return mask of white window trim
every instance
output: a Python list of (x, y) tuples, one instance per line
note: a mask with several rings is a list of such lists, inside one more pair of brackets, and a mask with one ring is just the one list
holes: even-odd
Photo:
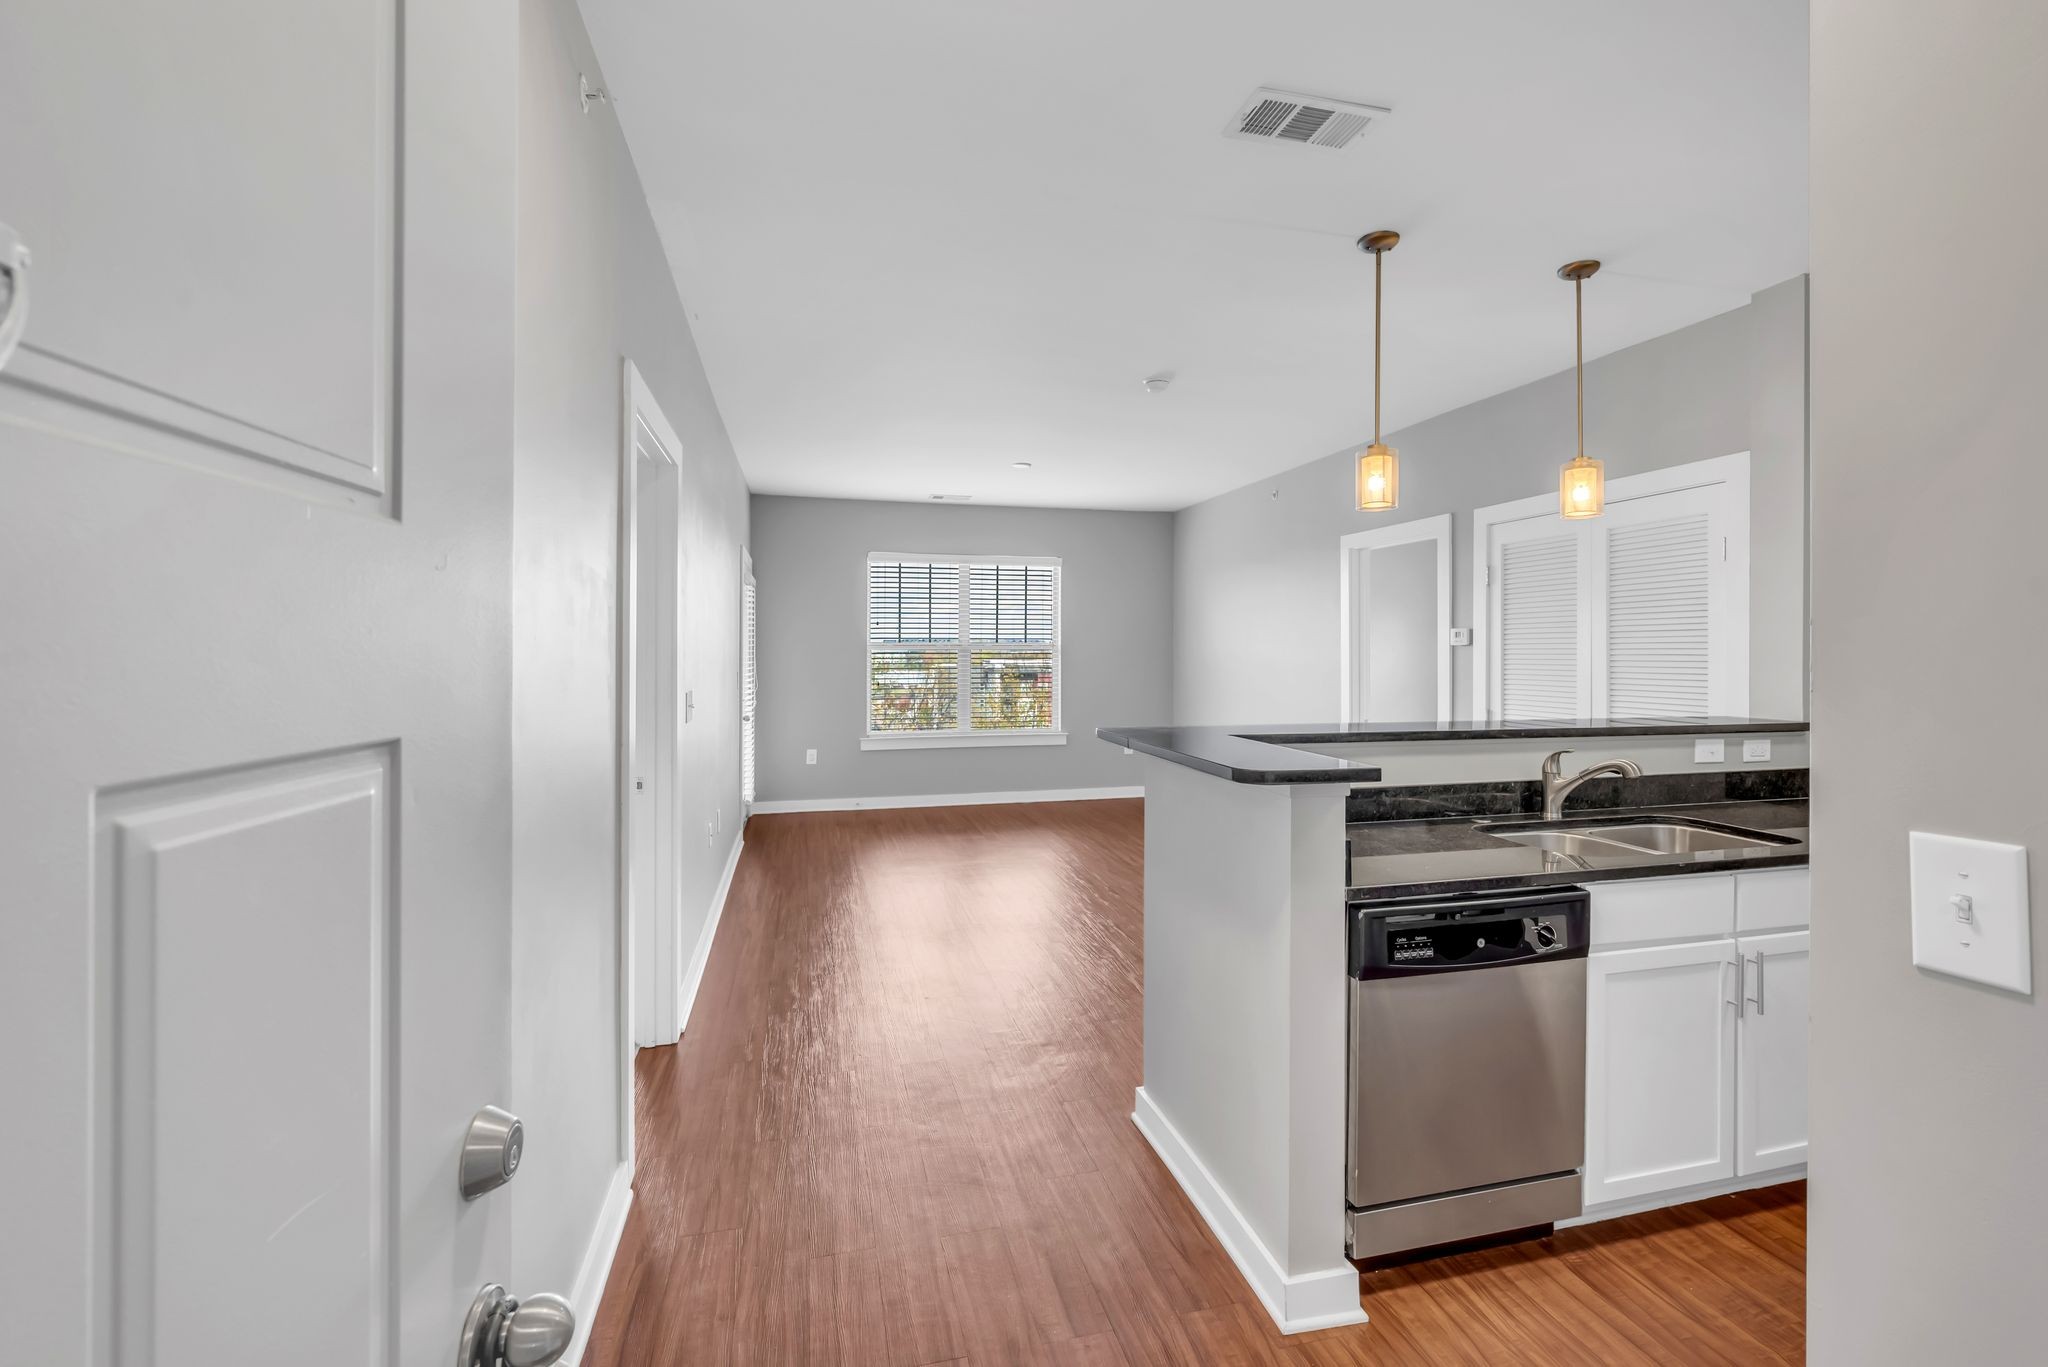
[[(1052, 727), (1047, 729), (974, 731), (966, 729), (915, 733), (863, 731), (861, 750), (965, 748), (1067, 744), (1068, 735), (1063, 726), (1063, 696), (1066, 668), (1063, 646), (1063, 602), (1065, 583), (1061, 558), (1056, 556), (983, 553), (966, 554), (872, 551), (865, 560), (868, 566), (894, 563), (972, 565), (1012, 565), (1050, 567), (1057, 571), (1053, 601), (1051, 658), (1053, 666)], [(862, 689), (864, 719), (870, 715), (873, 641), (867, 638), (867, 580), (864, 574), (862, 629), (864, 639)], [(964, 658), (958, 671), (960, 694), (957, 715), (971, 718), (971, 671)], [(962, 636), (959, 646), (964, 656), (976, 644), (966, 639), (969, 609), (965, 578), (960, 585), (959, 619)]]
[[(1751, 452), (1745, 451), (1607, 480), (1604, 499), (1608, 505), (1671, 492), (1723, 485), (1744, 513), (1742, 536), (1727, 549), (1732, 596), (1742, 604), (1744, 628), (1730, 644), (1729, 658), (1724, 661), (1736, 700), (1730, 709), (1739, 716), (1748, 713), (1750, 632), (1748, 627), (1750, 474)], [(1557, 514), (1558, 494), (1552, 492), (1477, 509), (1473, 513), (1471, 590), (1473, 631), (1472, 717), (1479, 722), (1492, 720), (1492, 621), (1489, 576), (1489, 550), (1493, 525)]]
[(1435, 541), (1437, 664), (1436, 700), (1439, 723), (1451, 721), (1453, 699), (1451, 630), (1453, 517), (1446, 513), (1344, 535), (1340, 540), (1340, 722), (1347, 724), (1367, 718), (1369, 702), (1367, 681), (1356, 667), (1364, 617), (1369, 611), (1369, 581), (1366, 576), (1368, 552), (1404, 544)]

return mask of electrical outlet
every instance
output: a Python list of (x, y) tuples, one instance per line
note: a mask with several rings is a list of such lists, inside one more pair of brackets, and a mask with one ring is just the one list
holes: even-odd
[(805, 750), (805, 764), (814, 766), (817, 762), (817, 750), (813, 748)]
[(1768, 738), (1745, 739), (1742, 748), (1742, 758), (1745, 763), (1765, 762), (1771, 759), (1771, 742)]
[(1725, 762), (1725, 753), (1724, 742), (1720, 739), (1697, 739), (1695, 743), (1694, 758), (1695, 763), (1712, 763), (1716, 764)]

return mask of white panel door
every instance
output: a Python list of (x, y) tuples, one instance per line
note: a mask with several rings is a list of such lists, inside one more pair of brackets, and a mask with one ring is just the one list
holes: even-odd
[(1735, 1032), (1734, 987), (1737, 957), (1733, 939), (1599, 952), (1589, 955), (1586, 1206), (1591, 1207), (1734, 1176)]
[(1736, 944), (1743, 963), (1744, 995), (1739, 1031), (1738, 1172), (1744, 1176), (1807, 1162), (1808, 1148), (1809, 933), (1805, 931), (1740, 938)]
[(0, 1180), (0, 1358), (52, 1367), (391, 1367), (449, 1361), (471, 1297), (506, 1272), (504, 1198), (459, 1199), (456, 1151), (470, 1115), (508, 1097), (509, 559), (516, 9), (484, 1), (308, 0), (177, 5), (116, 0), (8, 0), (0, 38), (0, 213), (33, 251), (33, 306), (20, 351), (0, 377), (0, 883), (6, 933), (0, 970), (0, 1087), (9, 1115)]

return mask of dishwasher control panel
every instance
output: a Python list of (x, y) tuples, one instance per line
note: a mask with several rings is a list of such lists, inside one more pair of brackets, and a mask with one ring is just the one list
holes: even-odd
[(1400, 976), (1411, 973), (1481, 968), (1543, 958), (1583, 957), (1588, 945), (1588, 900), (1582, 889), (1570, 888), (1531, 894), (1495, 895), (1420, 903), (1363, 903), (1352, 907), (1350, 974), (1362, 978)]

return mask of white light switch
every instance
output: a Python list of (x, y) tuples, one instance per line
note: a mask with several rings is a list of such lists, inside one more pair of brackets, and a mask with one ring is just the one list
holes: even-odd
[(2031, 993), (2031, 956), (2026, 847), (1920, 832), (1909, 834), (1913, 961), (1919, 967), (2021, 993)]
[(805, 764), (814, 766), (817, 762), (817, 750), (813, 748), (805, 750)]
[(1720, 739), (1697, 739), (1695, 743), (1694, 762), (1699, 763), (1723, 763), (1725, 758), (1724, 742)]
[(1450, 633), (1450, 644), (1455, 647), (1471, 646), (1472, 641), (1472, 629), (1468, 627), (1453, 627)]

